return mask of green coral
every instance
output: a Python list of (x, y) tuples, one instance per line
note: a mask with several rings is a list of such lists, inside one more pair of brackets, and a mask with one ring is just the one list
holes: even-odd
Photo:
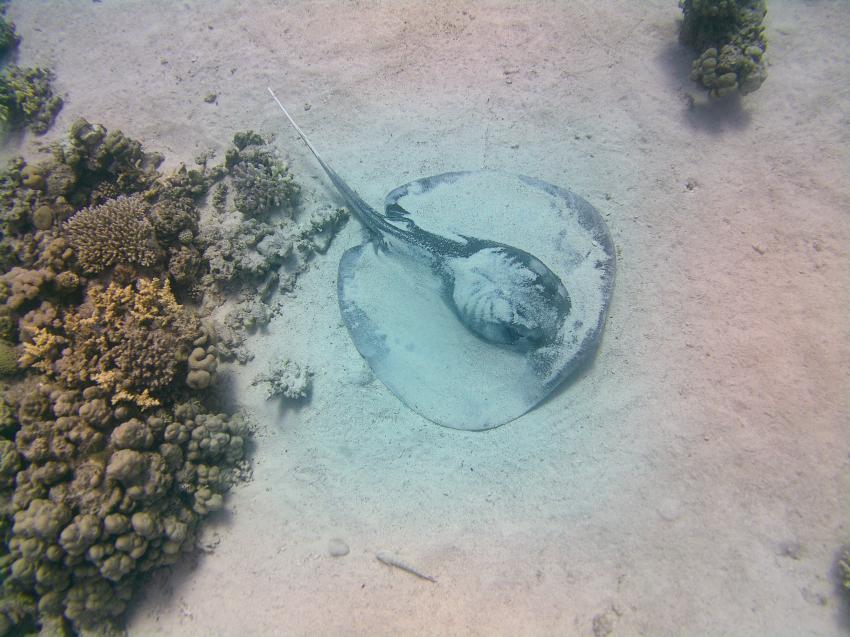
[(683, 18), (679, 36), (681, 42), (692, 47), (701, 53), (692, 65), (691, 79), (700, 82), (714, 97), (722, 97), (737, 92), (743, 95), (756, 91), (766, 79), (767, 73), (764, 57), (767, 44), (762, 23), (766, 14), (766, 0), (680, 0)]
[(27, 126), (38, 135), (46, 132), (63, 103), (61, 98), (53, 94), (51, 83), (53, 76), (51, 71), (41, 68), (24, 68), (9, 64), (0, 75), (0, 121), (10, 127)]

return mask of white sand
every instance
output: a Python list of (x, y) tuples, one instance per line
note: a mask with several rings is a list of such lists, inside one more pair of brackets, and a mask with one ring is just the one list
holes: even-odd
[[(848, 632), (848, 613), (836, 583), (835, 560), (848, 535), (849, 276), (850, 16), (844, 1), (769, 0), (770, 75), (764, 86), (739, 104), (686, 107), (685, 92), (700, 94), (687, 78), (691, 53), (678, 46), (675, 0), (535, 2), (308, 2), (15, 0), (10, 11), (23, 37), (19, 64), (52, 66), (67, 103), (49, 136), (58, 136), (77, 115), (123, 131), (168, 156), (170, 167), (211, 146), (223, 150), (236, 130), (276, 131), (302, 182), (331, 198), (317, 167), (286, 126), (264, 89), (272, 85), (330, 161), (372, 203), (405, 181), (449, 170), (491, 168), (523, 173), (571, 188), (602, 210), (619, 250), (618, 276), (608, 325), (595, 365), (555, 397), (514, 423), (480, 434), (438, 428), (410, 411), (367, 373), (338, 316), (335, 279), (340, 254), (360, 240), (361, 230), (351, 221), (301, 282), (296, 296), (264, 336), (254, 338), (255, 362), (233, 372), (240, 399), (260, 423), (253, 481), (234, 492), (213, 525), (215, 552), (154, 578), (130, 613), (130, 636), (331, 635), (835, 635)], [(266, 403), (249, 379), (282, 355), (317, 369), (312, 403), (295, 409)], [(438, 580), (435, 585), (376, 561), (376, 552), (388, 551)], [(335, 536), (351, 546), (349, 555), (331, 558), (326, 547)], [(217, 105), (202, 99), (218, 92)]]

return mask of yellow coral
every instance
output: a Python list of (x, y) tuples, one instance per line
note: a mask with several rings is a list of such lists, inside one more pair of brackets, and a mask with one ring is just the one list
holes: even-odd
[(166, 389), (174, 379), (200, 329), (200, 325), (196, 317), (178, 304), (167, 281), (157, 279), (141, 278), (133, 285), (123, 286), (114, 282), (106, 286), (90, 285), (85, 303), (66, 313), (61, 323), (33, 329), (24, 350), (25, 362), (73, 386), (95, 384), (112, 396), (112, 402), (129, 401), (144, 409), (160, 405), (156, 394)]
[(168, 315), (178, 316), (183, 312), (183, 308), (178, 304), (171, 290), (168, 280), (161, 282), (157, 279), (140, 279), (137, 284), (137, 292), (133, 299), (132, 312), (137, 319), (144, 322)]
[(61, 348), (67, 341), (64, 337), (50, 332), (45, 327), (39, 327), (34, 330), (32, 337), (32, 342), (23, 342), (24, 353), (19, 357), (18, 362), (22, 367), (34, 367), (45, 373), (52, 373), (52, 358)]
[(161, 402), (150, 394), (149, 389), (145, 389), (140, 393), (136, 394), (125, 390), (119, 390), (112, 395), (111, 401), (113, 405), (123, 401), (127, 401), (135, 403), (142, 410), (159, 406)]
[(94, 311), (87, 321), (92, 322), (106, 321), (111, 322), (126, 320), (127, 315), (142, 323), (146, 323), (171, 316), (177, 317), (184, 313), (184, 309), (178, 303), (172, 292), (168, 280), (162, 281), (158, 279), (140, 278), (134, 285), (121, 286), (113, 282), (105, 288), (90, 287), (89, 296)]

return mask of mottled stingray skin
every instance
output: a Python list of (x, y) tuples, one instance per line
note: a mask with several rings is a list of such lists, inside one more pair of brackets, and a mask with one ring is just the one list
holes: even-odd
[(339, 264), (338, 293), (340, 312), (355, 345), (377, 376), (405, 405), (435, 423), (456, 429), (483, 430), (497, 427), (526, 413), (547, 396), (597, 348), (612, 290), (615, 260), (611, 238), (598, 212), (587, 202), (568, 190), (528, 177), (488, 171), (446, 173), (404, 184), (387, 195), (383, 215), (371, 208), (324, 162), (269, 88), (276, 102), (321, 164), (354, 215), (368, 228), (370, 240), (345, 252)]

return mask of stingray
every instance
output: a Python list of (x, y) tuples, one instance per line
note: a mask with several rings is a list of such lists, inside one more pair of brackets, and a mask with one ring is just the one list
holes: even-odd
[(341, 315), (354, 344), (378, 378), (402, 403), (432, 422), (455, 429), (486, 430), (505, 424), (534, 408), (591, 356), (598, 346), (612, 290), (615, 262), (612, 243), (604, 221), (592, 205), (569, 190), (529, 177), (492, 171), (452, 172), (420, 179), (396, 188), (386, 196), (383, 215), (368, 205), (324, 160), (269, 87), (271, 95), (357, 219), (368, 230), (369, 240), (344, 252), (339, 265), (337, 287)]

